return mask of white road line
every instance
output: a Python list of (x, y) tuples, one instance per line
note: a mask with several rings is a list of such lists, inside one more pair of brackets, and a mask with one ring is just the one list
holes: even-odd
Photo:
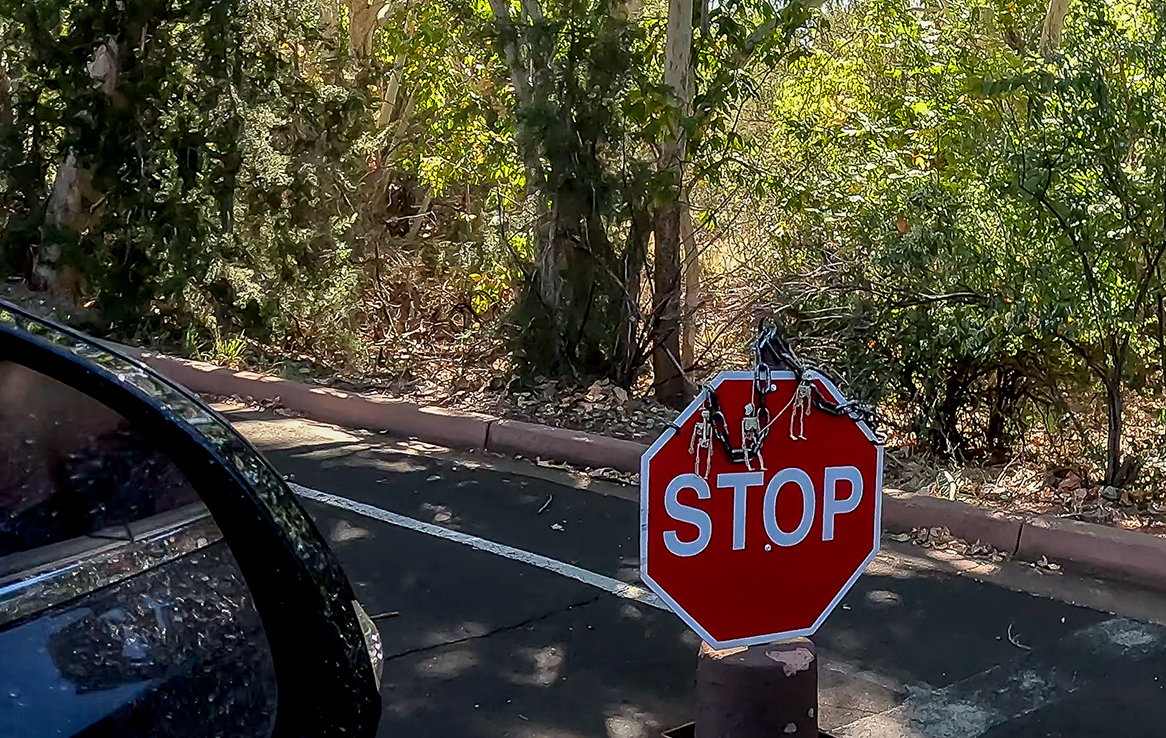
[(635, 601), (663, 610), (669, 610), (668, 606), (655, 594), (644, 588), (614, 579), (561, 561), (395, 513), (370, 505), (289, 482), (291, 489), (300, 496), (334, 507), (352, 512), (393, 525), (455, 542), (509, 559), (541, 568), (597, 588), (622, 598)]

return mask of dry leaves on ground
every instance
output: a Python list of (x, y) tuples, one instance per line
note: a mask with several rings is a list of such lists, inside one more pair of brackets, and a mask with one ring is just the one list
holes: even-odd
[(585, 467), (540, 459), (534, 459), (537, 466), (565, 471), (578, 478), (597, 479), (631, 485), (638, 484), (638, 475), (623, 472), (607, 467)]
[(889, 448), (886, 454), (885, 485), (911, 493), (931, 495), (991, 509), (1035, 515), (1052, 515), (1155, 534), (1166, 534), (1166, 501), (1143, 490), (1119, 490), (1114, 501), (1106, 498), (1101, 484), (1087, 482), (1088, 474), (1082, 468), (1065, 465), (1052, 466), (1047, 462), (1020, 455), (1003, 464), (957, 463), (914, 452), (909, 448)]
[(996, 563), (1006, 560), (1010, 556), (979, 540), (973, 543), (953, 536), (947, 527), (933, 527), (931, 528), (913, 528), (910, 533), (889, 534), (888, 538), (900, 542), (908, 542), (926, 548), (945, 551), (968, 557), (982, 559)]

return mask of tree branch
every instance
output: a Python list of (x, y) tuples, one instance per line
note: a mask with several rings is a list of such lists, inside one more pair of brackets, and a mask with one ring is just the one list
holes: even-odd
[(1084, 360), (1086, 364), (1100, 379), (1104, 380), (1108, 379), (1108, 374), (1107, 370), (1096, 362), (1086, 348), (1081, 344), (1065, 335), (1059, 331), (1054, 331), (1053, 335), (1068, 346)]

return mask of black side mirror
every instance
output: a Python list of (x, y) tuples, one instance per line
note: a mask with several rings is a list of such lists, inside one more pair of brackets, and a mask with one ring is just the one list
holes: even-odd
[(380, 639), (330, 550), (279, 474), (229, 424), (197, 398), (140, 363), (91, 339), (0, 301), (0, 663), (0, 734), (27, 734), (20, 726), (48, 720), (64, 735), (273, 735), (278, 736), (373, 735), (379, 720)]

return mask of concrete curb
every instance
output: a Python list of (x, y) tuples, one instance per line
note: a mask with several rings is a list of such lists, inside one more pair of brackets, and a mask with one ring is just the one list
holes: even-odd
[(532, 456), (593, 467), (606, 467), (627, 472), (639, 471), (640, 458), (647, 449), (647, 445), (636, 442), (529, 422), (500, 419), (490, 423), (485, 449), (490, 451), (510, 455)]
[(1017, 556), (1026, 560), (1036, 560), (1043, 556), (1071, 568), (1102, 576), (1150, 586), (1159, 589), (1166, 590), (1166, 538), (1123, 529), (1048, 516), (1036, 516), (1026, 521), (1020, 535)]
[[(305, 385), (268, 375), (232, 370), (204, 362), (181, 359), (116, 345), (170, 379), (196, 392), (271, 400), (278, 398), (283, 406), (318, 420), (343, 426), (382, 431), (452, 447), (476, 449), (637, 473), (646, 444), (534, 423), (508, 420), (485, 414), (420, 406), (409, 402)], [(1023, 560), (1036, 561), (1043, 557), (1073, 569), (1166, 591), (1166, 538), (1089, 523), (1046, 516), (1013, 516), (954, 501), (927, 496), (888, 491), (884, 494), (883, 523), (887, 531), (909, 531), (914, 528), (946, 527), (954, 537), (982, 542)]]
[(973, 542), (980, 541), (1012, 555), (1017, 551), (1023, 528), (1023, 521), (998, 512), (983, 509), (967, 504), (935, 497), (884, 490), (883, 501), (883, 528), (894, 531), (909, 531), (913, 528), (946, 527), (953, 536)]
[(204, 362), (192, 361), (141, 351), (131, 351), (144, 363), (170, 379), (194, 391), (222, 395), (234, 395), (266, 400), (279, 399), (282, 405), (321, 421), (349, 427), (388, 432), (457, 448), (485, 448), (490, 424), (498, 420), (494, 416), (422, 406), (401, 400), (351, 393), (330, 388), (309, 386), (272, 376), (243, 371), (235, 371)]

